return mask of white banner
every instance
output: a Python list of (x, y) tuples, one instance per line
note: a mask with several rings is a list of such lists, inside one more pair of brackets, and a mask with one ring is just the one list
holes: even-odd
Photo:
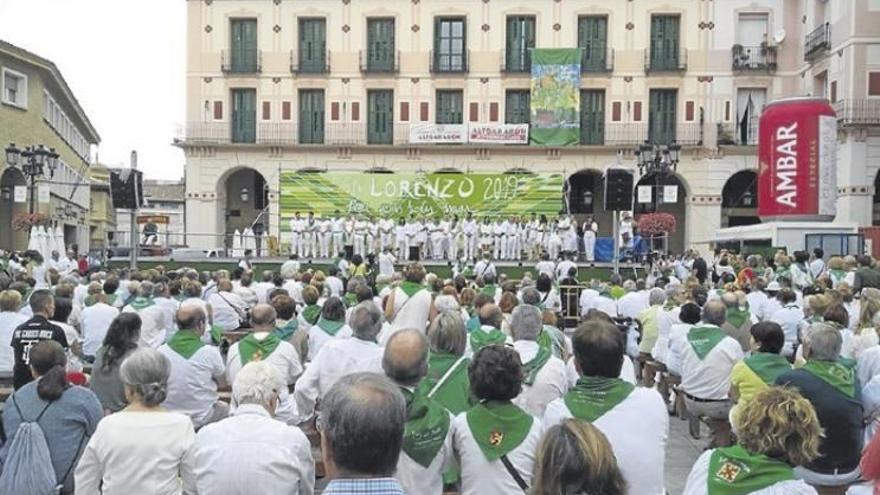
[(652, 190), (653, 186), (647, 185), (641, 185), (637, 187), (637, 203), (650, 203), (652, 200)]
[(27, 200), (27, 186), (21, 185), (23, 186), (14, 186), (14, 203), (25, 203)]
[(46, 185), (40, 185), (38, 188), (38, 201), (42, 204), (46, 204), (50, 203), (50, 186)]
[(463, 144), (467, 142), (467, 126), (454, 124), (414, 124), (410, 126), (409, 137), (409, 143), (416, 144)]
[(663, 188), (663, 203), (677, 203), (678, 197), (678, 186), (674, 185), (664, 185)]
[(468, 141), (471, 143), (502, 144), (528, 144), (529, 136), (529, 124), (469, 124)]

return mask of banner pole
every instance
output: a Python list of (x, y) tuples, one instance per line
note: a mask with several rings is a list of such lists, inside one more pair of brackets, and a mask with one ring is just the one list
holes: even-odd
[(613, 244), (614, 248), (613, 253), (613, 274), (619, 274), (619, 256), (620, 252), (619, 235), (619, 211), (614, 209), (613, 214)]

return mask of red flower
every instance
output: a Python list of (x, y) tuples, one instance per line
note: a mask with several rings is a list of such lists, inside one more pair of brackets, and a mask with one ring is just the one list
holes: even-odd
[(33, 227), (42, 225), (45, 226), (49, 225), (50, 219), (48, 216), (41, 213), (30, 213), (28, 214), (23, 214), (18, 216), (13, 220), (12, 225), (13, 229), (17, 231), (28, 230)]
[(643, 235), (658, 235), (674, 233), (676, 228), (676, 220), (674, 216), (668, 213), (652, 213), (641, 215), (638, 220), (638, 231)]

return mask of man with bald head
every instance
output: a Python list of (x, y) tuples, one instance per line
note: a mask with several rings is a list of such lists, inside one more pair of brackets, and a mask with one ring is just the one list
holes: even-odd
[(427, 339), (422, 332), (414, 329), (406, 329), (395, 333), (386, 344), (382, 365), (386, 375), (397, 384), (406, 399), (407, 409), (407, 420), (402, 451), (395, 476), (408, 494), (441, 494), (443, 490), (443, 473), (447, 471), (454, 456), (450, 431), (451, 417), (444, 407), (429, 397), (429, 391), (418, 386), (427, 373), (429, 348)]
[(512, 344), (512, 339), (500, 330), (503, 319), (503, 315), (498, 305), (491, 303), (487, 303), (481, 307), (478, 314), (480, 323), (480, 327), (468, 334), (468, 343), (466, 349), (466, 355), (470, 358), (483, 347), (488, 345), (503, 344)]
[(709, 424), (712, 431), (712, 447), (722, 447), (729, 446), (731, 442), (728, 416), (731, 405), (728, 395), (730, 387), (730, 376), (734, 365), (745, 358), (740, 343), (728, 336), (720, 327), (725, 323), (726, 309), (724, 303), (718, 300), (712, 300), (705, 304), (702, 311), (702, 321), (689, 330), (686, 336), (676, 338), (670, 342), (671, 350), (681, 356), (682, 377), (681, 388), (684, 394), (687, 410), (695, 417), (704, 417), (709, 419)]
[(234, 383), (236, 374), (248, 363), (254, 361), (265, 361), (271, 364), (278, 370), (286, 385), (279, 392), (279, 402), (276, 408), (275, 415), (276, 419), (292, 424), (296, 422), (296, 409), (287, 387), (293, 384), (302, 372), (303, 368), (296, 350), (289, 342), (281, 340), (275, 333), (277, 313), (273, 306), (261, 303), (254, 307), (251, 314), (252, 327), (247, 336), (232, 345), (229, 349), (226, 362), (226, 376), (229, 383)]
[(226, 403), (220, 401), (217, 392), (218, 384), (224, 384), (225, 365), (219, 351), (216, 346), (206, 344), (201, 340), (207, 329), (207, 317), (201, 306), (193, 301), (182, 304), (176, 315), (177, 324), (179, 329), (167, 343), (159, 347), (159, 351), (167, 357), (171, 364), (171, 371), (168, 383), (168, 393), (162, 407), (186, 414), (191, 418), (196, 429), (210, 423), (218, 421), (228, 416), (229, 408)]

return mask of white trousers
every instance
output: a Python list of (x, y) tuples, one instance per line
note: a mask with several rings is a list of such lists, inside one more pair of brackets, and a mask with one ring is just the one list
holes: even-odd
[(302, 233), (298, 232), (291, 232), (291, 239), (290, 250), (291, 254), (297, 254), (302, 258)]
[(332, 239), (333, 243), (332, 248), (332, 256), (335, 256), (344, 251), (344, 237), (342, 232), (332, 232)]
[(596, 234), (591, 230), (589, 230), (584, 233), (584, 246), (585, 254), (587, 261), (594, 261), (594, 254), (596, 239)]
[(495, 242), (493, 252), (493, 257), (496, 259), (506, 259), (507, 250), (506, 249), (506, 236), (497, 236), (494, 238)]
[(330, 258), (330, 251), (331, 235), (328, 231), (324, 233), (319, 233), (320, 239), (320, 256), (323, 258)]

